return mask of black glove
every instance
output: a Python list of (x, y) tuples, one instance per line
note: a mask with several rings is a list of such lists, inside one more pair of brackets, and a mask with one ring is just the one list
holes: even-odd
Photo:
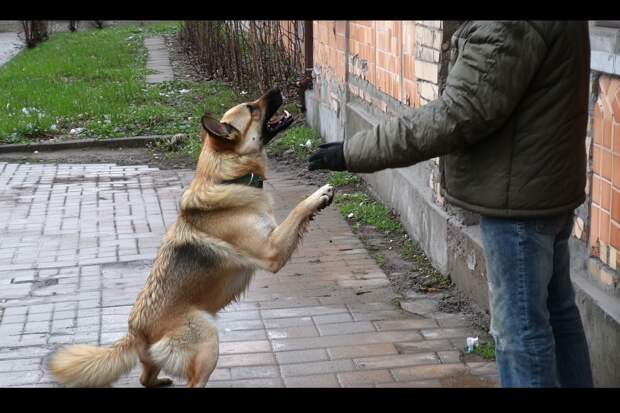
[(329, 143), (320, 145), (318, 150), (313, 153), (309, 158), (309, 170), (326, 169), (336, 171), (343, 171), (347, 169), (344, 154), (342, 142), (337, 142), (335, 143)]

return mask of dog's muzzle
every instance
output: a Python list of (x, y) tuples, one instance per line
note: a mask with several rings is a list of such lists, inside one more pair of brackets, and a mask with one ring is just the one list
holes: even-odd
[(293, 116), (285, 110), (283, 115), (274, 116), (284, 101), (280, 89), (272, 89), (260, 98), (265, 101), (265, 114), (263, 126), (262, 137), (263, 146), (267, 144), (279, 133), (291, 125), (294, 120)]

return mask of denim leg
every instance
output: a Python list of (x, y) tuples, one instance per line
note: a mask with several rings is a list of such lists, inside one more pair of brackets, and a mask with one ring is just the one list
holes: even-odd
[(554, 339), (547, 306), (548, 286), (553, 274), (555, 235), (537, 232), (535, 221), (501, 219), (482, 217), (481, 226), (486, 258), (491, 316), (491, 332), (496, 342), (496, 361), (502, 387), (555, 387), (559, 385), (557, 374)]
[(549, 293), (548, 306), (555, 342), (558, 376), (561, 387), (593, 387), (593, 382), (588, 347), (579, 311), (576, 305), (574, 291), (570, 278), (570, 260), (568, 240), (572, 231), (573, 219), (572, 214), (562, 226), (555, 242), (554, 263), (554, 269), (548, 292)]

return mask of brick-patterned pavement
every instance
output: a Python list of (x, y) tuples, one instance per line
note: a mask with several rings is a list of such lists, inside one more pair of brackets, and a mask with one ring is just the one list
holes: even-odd
[[(126, 334), (128, 312), (145, 280), (166, 227), (176, 219), (178, 197), (193, 175), (191, 171), (177, 170), (162, 171), (144, 166), (89, 165), (9, 164), (0, 162), (0, 386), (55, 386), (46, 370), (47, 357), (57, 346), (72, 343), (108, 344)], [(302, 246), (279, 274), (258, 272), (243, 300), (219, 314), (220, 360), (208, 386), (283, 386), (292, 387), (407, 386), (416, 387), (491, 386), (497, 383), (494, 362), (463, 363), (458, 353), (473, 332), (462, 315), (433, 311), (422, 314), (406, 313), (399, 308), (386, 277), (332, 205), (316, 218)], [(316, 188), (303, 185), (284, 173), (272, 173), (264, 189), (272, 191), (280, 221), (293, 206)], [(116, 383), (115, 387), (138, 386), (139, 366)]]

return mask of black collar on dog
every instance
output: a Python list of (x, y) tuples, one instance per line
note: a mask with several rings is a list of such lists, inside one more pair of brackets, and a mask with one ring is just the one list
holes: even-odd
[(251, 186), (259, 189), (263, 188), (263, 179), (253, 173), (249, 173), (249, 174), (233, 180), (222, 181), (221, 184), (235, 184)]

